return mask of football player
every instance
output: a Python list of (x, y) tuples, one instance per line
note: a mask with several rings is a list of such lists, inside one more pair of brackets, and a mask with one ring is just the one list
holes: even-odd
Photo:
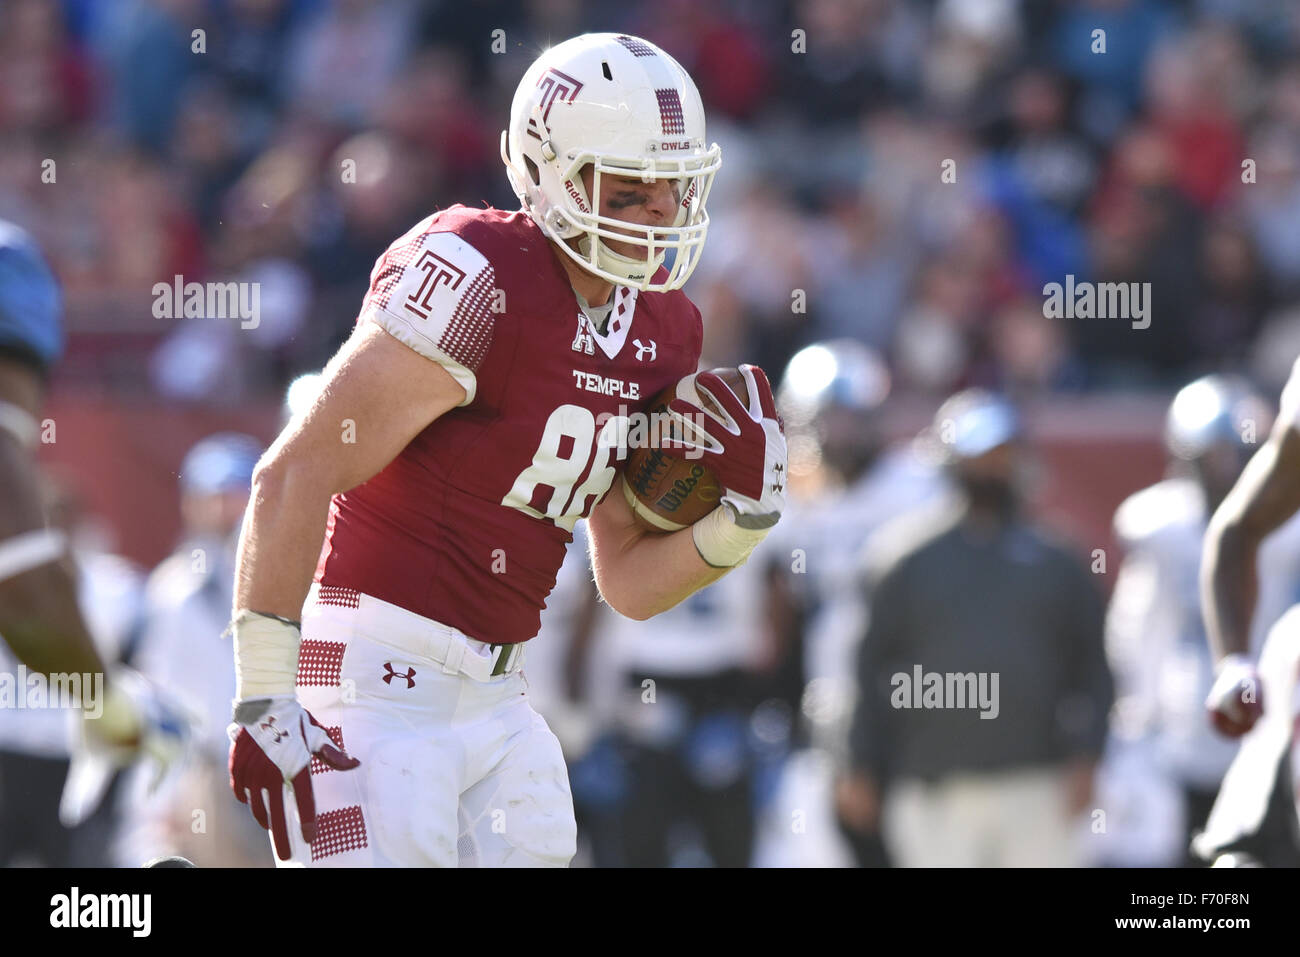
[[(608, 604), (629, 618), (649, 619), (743, 562), (776, 522), (784, 501), (785, 445), (769, 385), (760, 370), (742, 366), (750, 401), (744, 404), (714, 375), (696, 373), (702, 338), (700, 311), (679, 291), (698, 262), (709, 223), (704, 207), (721, 154), (705, 140), (704, 112), (695, 85), (676, 60), (646, 41), (624, 35), (588, 33), (547, 50), (527, 70), (516, 92), (501, 149), (521, 210), (447, 208), (416, 224), (377, 260), (353, 335), (325, 369), (321, 392), (307, 412), (293, 420), (260, 461), (240, 542), (233, 621), (237, 682), (230, 763), (232, 789), (271, 833), (278, 858), (306, 865), (566, 865), (574, 852), (575, 826), (566, 770), (556, 738), (530, 705), (521, 669), (523, 644), (533, 636), (576, 520), (587, 517), (596, 583)], [(701, 424), (691, 445), (727, 491), (720, 506), (694, 526), (672, 534), (646, 534), (620, 494), (607, 495), (619, 475), (622, 435), (652, 395), (679, 382), (673, 411)], [(705, 416), (697, 387), (714, 398), (723, 414)]]
[(43, 673), (60, 672), (103, 674), (104, 668), (78, 608), (72, 571), (65, 559), (68, 547), (65, 534), (46, 526), (39, 491), (39, 479), (32, 452), (40, 437), (39, 415), (48, 368), (62, 349), (61, 304), (56, 281), (30, 237), (14, 224), (0, 221), (0, 486), (7, 492), (0, 500), (0, 633), (22, 662)]
[(60, 814), (68, 827), (82, 822), (98, 805), (116, 766), (145, 751), (165, 764), (176, 754), (184, 734), (183, 723), (137, 675), (121, 668), (108, 675), (78, 605), (76, 584), (66, 532), (46, 526), (33, 450), (40, 438), (39, 414), (49, 368), (62, 350), (61, 297), (54, 277), (31, 237), (14, 224), (0, 219), (0, 486), (5, 494), (0, 497), (0, 634), (22, 663), (42, 674), (92, 675), (80, 685), (85, 715)]
[[(179, 465), (181, 535), (177, 548), (150, 575), (134, 665), (150, 680), (184, 703), (195, 716), (193, 749), (166, 788), (147, 795), (148, 778), (139, 768), (120, 798), (120, 824), (116, 853), (122, 866), (138, 866), (143, 859), (179, 853), (205, 866), (271, 865), (264, 834), (237, 803), (225, 800), (229, 741), (226, 734), (235, 679), (229, 641), (221, 637), (229, 618), (238, 527), (246, 506), (253, 470), (266, 444), (247, 434), (226, 432), (205, 436), (188, 451)], [(194, 807), (210, 808), (208, 827), (199, 834), (191, 831), (191, 814)]]
[[(784, 552), (779, 566), (785, 586), (771, 589), (776, 597), (797, 606), (786, 615), (799, 623), (803, 647), (801, 716), (804, 739), (785, 768), (773, 826), (766, 827), (759, 859), (783, 866), (818, 866), (855, 859), (863, 866), (879, 865), (885, 857), (871, 826), (850, 826), (861, 817), (848, 812), (856, 792), (848, 785), (834, 783), (834, 764), (842, 763), (843, 741), (855, 694), (853, 678), (856, 646), (868, 614), (859, 583), (861, 557), (875, 534), (893, 520), (913, 510), (936, 504), (949, 490), (937, 464), (925, 462), (913, 442), (887, 444), (881, 415), (891, 390), (890, 374), (880, 355), (853, 339), (834, 339), (810, 344), (790, 358), (777, 393), (792, 448), (792, 470), (812, 488), (791, 500), (793, 516), (772, 553)], [(809, 808), (805, 831), (790, 840), (790, 812), (795, 808)]]
[[(1254, 430), (1266, 430), (1273, 413), (1247, 382), (1235, 376), (1215, 374), (1197, 379), (1180, 390), (1169, 407), (1164, 435), (1170, 469), (1165, 479), (1128, 497), (1116, 512), (1113, 529), (1126, 554), (1117, 575), (1107, 617), (1107, 649), (1117, 687), (1117, 705), (1102, 776), (1107, 788), (1121, 788), (1131, 781), (1124, 764), (1140, 754), (1149, 764), (1140, 783), (1120, 804), (1164, 822), (1164, 827), (1143, 827), (1140, 839), (1116, 841), (1117, 828), (1111, 827), (1112, 854), (1147, 854), (1146, 864), (1175, 864), (1181, 859), (1192, 835), (1203, 826), (1238, 744), (1214, 734), (1200, 708), (1213, 681), (1213, 667), (1201, 621), (1197, 576), (1207, 523), (1258, 446)], [(1300, 569), (1300, 523), (1293, 523), (1260, 551), (1261, 586), (1251, 650), (1258, 651), (1266, 631), (1295, 599), (1295, 572)], [(1155, 802), (1173, 796), (1174, 813), (1154, 813)]]
[(1216, 678), (1205, 702), (1217, 730), (1233, 738), (1247, 733), (1261, 715), (1264, 703), (1251, 653), (1251, 637), (1258, 592), (1257, 558), (1262, 541), (1300, 510), (1300, 378), (1300, 360), (1296, 361), (1281, 398), (1279, 412), (1267, 441), (1251, 459), (1213, 516), (1204, 541), (1200, 580), (1201, 602), (1211, 651), (1216, 661)]

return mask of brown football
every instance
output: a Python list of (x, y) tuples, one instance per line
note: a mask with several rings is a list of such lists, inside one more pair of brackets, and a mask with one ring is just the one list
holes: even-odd
[[(623, 474), (622, 490), (637, 522), (650, 531), (665, 533), (685, 528), (706, 515), (719, 504), (722, 491), (712, 471), (698, 458), (686, 458), (684, 453), (676, 453), (657, 448), (652, 444), (630, 449)], [(712, 369), (744, 403), (748, 404), (748, 393), (743, 376), (736, 368)], [(664, 413), (677, 388), (675, 383), (653, 398), (646, 409), (647, 414)], [(707, 411), (720, 412), (708, 397), (701, 391), (701, 398)]]

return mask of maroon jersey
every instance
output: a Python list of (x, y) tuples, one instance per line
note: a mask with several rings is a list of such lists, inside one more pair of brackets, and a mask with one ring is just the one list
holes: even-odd
[(430, 216), (392, 244), (375, 265), (359, 321), (377, 322), (396, 338), (446, 369), (466, 389), (466, 401), (429, 425), (384, 470), (360, 486), (333, 497), (316, 579), (321, 584), (355, 589), (459, 629), (473, 638), (500, 644), (534, 637), (575, 523), (603, 499), (624, 466), (626, 416), (644, 413), (650, 397), (697, 368), (702, 344), (701, 314), (682, 292), (648, 293), (618, 286), (604, 336), (597, 333), (586, 318), (547, 238), (526, 213), (456, 206)]

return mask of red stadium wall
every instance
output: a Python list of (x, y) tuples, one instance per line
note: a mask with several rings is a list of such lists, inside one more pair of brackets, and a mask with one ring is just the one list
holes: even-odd
[[(177, 476), (185, 452), (203, 436), (228, 429), (247, 432), (270, 444), (279, 429), (279, 406), (270, 404), (229, 409), (200, 409), (81, 398), (67, 395), (51, 398), (45, 416), (55, 422), (55, 441), (41, 448), (41, 463), (76, 488), (88, 512), (106, 521), (115, 534), (119, 552), (150, 568), (171, 551), (179, 531)], [(1054, 404), (1029, 410), (1028, 422), (1041, 467), (1035, 500), (1041, 518), (1076, 542), (1083, 551), (1106, 547), (1108, 575), (1115, 567), (1110, 524), (1116, 506), (1132, 492), (1159, 479), (1164, 465), (1159, 436), (1165, 402), (1157, 400), (1108, 399)], [(890, 410), (888, 432), (902, 437), (924, 426), (934, 407), (916, 403), (897, 405)]]
[(47, 403), (44, 418), (54, 420), (54, 442), (43, 446), (39, 457), (43, 466), (74, 487), (88, 513), (106, 521), (115, 534), (115, 547), (120, 553), (150, 568), (171, 553), (180, 529), (178, 474), (183, 457), (193, 444), (206, 435), (225, 430), (244, 431), (270, 444), (279, 430), (279, 405), (213, 410), (165, 407), (154, 404), (55, 396)]

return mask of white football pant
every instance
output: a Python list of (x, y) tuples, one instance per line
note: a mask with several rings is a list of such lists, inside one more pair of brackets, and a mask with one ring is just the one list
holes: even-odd
[[(487, 678), (483, 666), (489, 647), (444, 625), (353, 590), (313, 585), (304, 610), (297, 693), (302, 704), (360, 767), (338, 772), (313, 759), (312, 780), (317, 812), (317, 838), (310, 846), (302, 840), (294, 799), (286, 787), (285, 804), (294, 857), (281, 866), (403, 867), (453, 866), (566, 867), (576, 850), (576, 828), (567, 772), (558, 740), (530, 703), (522, 670)], [(455, 671), (440, 663), (450, 641), (472, 659)]]

